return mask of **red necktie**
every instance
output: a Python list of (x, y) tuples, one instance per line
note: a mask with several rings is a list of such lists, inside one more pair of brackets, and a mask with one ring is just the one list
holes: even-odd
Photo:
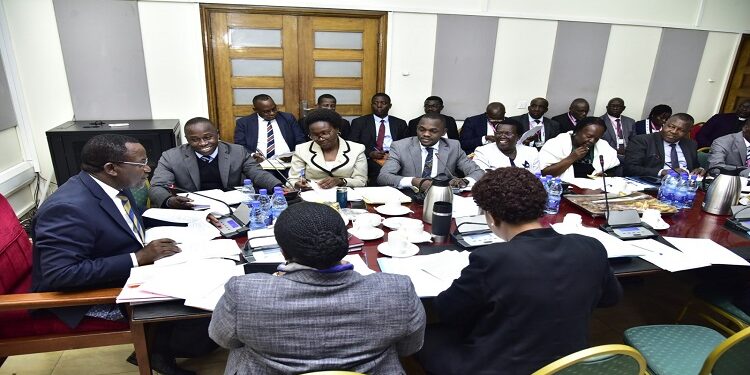
[(385, 124), (384, 120), (381, 119), (379, 128), (377, 136), (376, 145), (377, 150), (382, 151), (383, 149), (384, 140), (385, 136)]
[(617, 125), (616, 127), (617, 137), (618, 139), (622, 139), (623, 137), (623, 135), (621, 121), (619, 118), (615, 120)]

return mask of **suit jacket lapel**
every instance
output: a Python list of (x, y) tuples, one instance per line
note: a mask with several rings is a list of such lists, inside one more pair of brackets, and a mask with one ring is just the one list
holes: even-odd
[(200, 190), (200, 173), (198, 168), (197, 159), (196, 155), (192, 148), (187, 147), (183, 153), (185, 166), (195, 187), (196, 190)]
[[(375, 115), (371, 114), (367, 116), (368, 130), (372, 140), (372, 144), (375, 145), (377, 141), (377, 133), (379, 125), (375, 123), (374, 116)], [(373, 150), (366, 150), (366, 153), (368, 153)]]
[(742, 134), (740, 133), (741, 134), (737, 134), (732, 138), (734, 138), (734, 142), (738, 150), (738, 156), (743, 165), (746, 165), (747, 155), (747, 148)]
[[(331, 171), (327, 167), (324, 156), (322, 150), (318, 144), (314, 142), (310, 142), (309, 151), (312, 155), (310, 159), (310, 162), (319, 169), (325, 172), (330, 176), (332, 175)], [(341, 146), (340, 144), (339, 150), (340, 152)]]
[(417, 137), (412, 137), (412, 146), (410, 147), (410, 151), (412, 158), (413, 165), (415, 173), (413, 177), (417, 177), (421, 176), (422, 168), (421, 155), (422, 157), (421, 150), (421, 145)]
[[(121, 228), (123, 230), (131, 234), (131, 236), (135, 241), (135, 237), (130, 227), (123, 217), (118, 207), (115, 206), (113, 201), (93, 179), (88, 173), (82, 171), (79, 174), (83, 183), (91, 192), (94, 196), (100, 200), (99, 205)], [(143, 223), (138, 211), (135, 207), (134, 203), (134, 199), (130, 193), (126, 191), (126, 194), (130, 200), (132, 206), (139, 220)]]
[(345, 140), (339, 136), (339, 146), (335, 160), (338, 164), (329, 171), (333, 172), (343, 167), (349, 163), (350, 159), (348, 154), (351, 150), (349, 143)]
[(260, 125), (258, 121), (258, 113), (252, 113), (250, 120), (250, 126), (244, 131), (248, 132), (248, 147), (252, 150), (247, 150), (252, 153), (256, 151), (258, 144), (258, 133)]
[[(438, 174), (445, 173), (450, 179), (451, 177), (446, 170), (450, 170), (450, 174), (454, 173), (453, 168), (447, 163), (451, 163), (449, 156), (450, 148), (448, 147), (448, 143), (440, 140), (438, 142), (438, 149), (439, 159), (434, 159), (438, 164)], [(439, 167), (442, 163), (443, 168)]]
[(661, 164), (660, 169), (665, 167), (666, 162), (666, 158), (664, 148), (664, 142), (662, 137), (660, 133), (652, 133), (654, 134), (653, 138), (655, 142), (656, 151), (660, 158)]
[(229, 148), (222, 142), (219, 142), (218, 149), (217, 159), (222, 185), (227, 189), (231, 188), (228, 181), (231, 160), (230, 162)]
[(287, 144), (289, 144), (288, 140), (293, 140), (294, 138), (291, 127), (286, 118), (279, 112), (276, 118), (277, 123), (284, 139)]
[(394, 122), (392, 117), (388, 116), (388, 123), (390, 131), (392, 141), (394, 141), (398, 140), (399, 129), (397, 125)]

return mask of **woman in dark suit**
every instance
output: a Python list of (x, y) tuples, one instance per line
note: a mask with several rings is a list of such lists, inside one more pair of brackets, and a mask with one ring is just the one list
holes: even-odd
[(562, 235), (549, 228), (542, 228), (538, 220), (544, 213), (547, 195), (539, 179), (524, 168), (507, 167), (488, 172), (472, 189), (474, 200), (485, 212), (487, 223), (494, 234), (507, 241), (479, 248), (471, 253), (468, 265), (450, 287), (434, 299), (434, 307), (441, 324), (428, 326), (423, 348), (417, 356), (429, 374), (529, 374), (557, 359), (587, 347), (589, 320), (594, 307), (614, 305), (621, 298), (622, 290), (608, 263), (606, 251), (600, 242), (592, 238), (574, 234)]
[(364, 152), (366, 147), (355, 142), (345, 140), (340, 136), (339, 127), (341, 123), (341, 117), (336, 112), (326, 109), (317, 109), (310, 112), (306, 118), (311, 141), (298, 145), (293, 155), (289, 175), (289, 181), (298, 189), (310, 189), (309, 181), (315, 181), (324, 189), (340, 186), (361, 187), (367, 184), (367, 162)]
[(635, 122), (635, 132), (631, 134), (631, 138), (636, 135), (643, 134), (649, 134), (660, 131), (662, 127), (672, 114), (672, 108), (665, 104), (660, 104), (653, 107), (646, 119)]

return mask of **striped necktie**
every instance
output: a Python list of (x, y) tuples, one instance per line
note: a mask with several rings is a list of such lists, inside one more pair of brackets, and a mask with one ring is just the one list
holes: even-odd
[(271, 121), (267, 121), (267, 143), (266, 158), (270, 158), (274, 155), (275, 151), (274, 138), (273, 129)]
[(124, 209), (130, 219), (131, 219), (133, 232), (137, 234), (142, 244), (144, 238), (143, 229), (133, 208), (127, 195), (121, 192), (116, 197), (120, 199)]
[(433, 153), (434, 149), (432, 147), (428, 147), (427, 149), (426, 147), (427, 152), (421, 177), (424, 178), (430, 178), (432, 173), (433, 165)]
[(200, 158), (203, 162), (208, 163), (210, 163), (212, 160), (213, 159), (209, 156), (201, 156)]
[(750, 147), (748, 147), (746, 153), (746, 166), (749, 167), (750, 167)]

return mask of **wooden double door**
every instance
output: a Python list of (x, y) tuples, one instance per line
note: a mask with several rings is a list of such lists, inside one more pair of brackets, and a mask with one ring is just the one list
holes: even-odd
[(252, 97), (262, 93), (272, 96), (280, 111), (290, 112), (298, 118), (315, 105), (318, 96), (327, 93), (337, 97), (337, 112), (346, 117), (358, 116), (370, 112), (370, 98), (377, 92), (383, 90), (385, 73), (385, 40), (386, 14), (379, 12), (337, 12), (305, 9), (202, 6), (204, 41), (210, 117), (218, 125), (222, 140), (232, 141), (236, 119), (253, 113)]

